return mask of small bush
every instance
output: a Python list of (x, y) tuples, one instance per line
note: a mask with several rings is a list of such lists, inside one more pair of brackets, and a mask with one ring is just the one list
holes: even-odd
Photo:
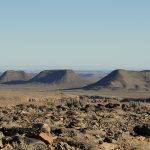
[(70, 108), (82, 108), (83, 107), (83, 103), (79, 100), (73, 99), (69, 100), (68, 100), (66, 105)]

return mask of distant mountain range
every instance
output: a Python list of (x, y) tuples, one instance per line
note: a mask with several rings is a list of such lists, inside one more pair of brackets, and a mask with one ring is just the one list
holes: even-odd
[(11, 70), (9, 71), (5, 71), (0, 77), (0, 83), (3, 84), (14, 84), (12, 85), (19, 84), (46, 84), (54, 86), (62, 87), (67, 88), (75, 88), (84, 86), (88, 84), (89, 82), (83, 78), (81, 77), (72, 70), (47, 70), (43, 71), (36, 75), (36, 74), (27, 73), (23, 71), (15, 71)]
[(82, 72), (76, 73), (72, 70), (66, 70), (49, 70), (41, 71), (41, 72), (37, 74), (33, 73), (27, 73), (23, 71), (12, 71), (14, 70), (6, 71), (0, 75), (0, 83), (3, 84), (13, 84), (11, 85), (20, 84), (24, 84), (37, 85), (44, 84), (57, 87), (60, 88), (60, 87), (65, 89), (68, 88), (78, 88), (86, 90), (95, 90), (108, 89), (115, 90), (119, 89), (136, 90), (142, 90), (146, 91), (150, 90), (150, 72), (149, 70), (139, 71), (132, 71), (119, 69), (119, 70), (112, 71), (112, 72), (108, 74), (108, 72), (100, 72), (94, 73)]

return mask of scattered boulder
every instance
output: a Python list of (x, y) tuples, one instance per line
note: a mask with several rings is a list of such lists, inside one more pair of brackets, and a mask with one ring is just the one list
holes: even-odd
[(105, 105), (105, 107), (110, 109), (114, 109), (120, 106), (119, 104), (115, 103), (109, 103)]
[(13, 150), (13, 147), (9, 144), (6, 145), (6, 146), (1, 149), (2, 150)]
[(3, 146), (2, 137), (3, 139), (4, 135), (1, 131), (0, 133), (0, 148), (4, 147)]
[(105, 137), (104, 142), (111, 143), (112, 143), (112, 138), (108, 137)]
[(46, 133), (50, 133), (50, 131), (51, 129), (49, 124), (37, 123), (38, 124), (33, 124), (33, 127), (32, 128), (34, 132), (38, 132), (38, 133), (42, 132)]
[(41, 132), (39, 135), (39, 136), (41, 139), (43, 141), (48, 144), (52, 145), (53, 141), (53, 136), (47, 133)]
[(53, 137), (50, 133), (50, 129), (51, 131), (50, 126), (49, 124), (37, 123), (38, 124), (34, 124), (32, 128), (34, 136), (38, 139), (42, 140), (43, 141), (48, 144), (52, 145), (53, 141)]
[(133, 129), (136, 134), (139, 135), (146, 136), (150, 136), (150, 125), (148, 124), (144, 124), (141, 126), (139, 125), (134, 127), (134, 129)]
[(117, 145), (116, 144), (108, 143), (105, 143), (101, 144), (101, 146), (102, 150), (116, 150), (117, 149)]
[(36, 150), (40, 148), (44, 150), (49, 150), (47, 144), (42, 141), (38, 139), (31, 138), (25, 137), (24, 140), (24, 146), (25, 144), (28, 149)]

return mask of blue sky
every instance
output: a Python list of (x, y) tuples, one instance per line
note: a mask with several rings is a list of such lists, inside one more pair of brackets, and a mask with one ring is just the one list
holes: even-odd
[(123, 1), (119, 0), (66, 0), (26, 0), (22, 1), (18, 0), (4, 0), (0, 2), (0, 68), (4, 68), (9, 69), (14, 68), (18, 69), (29, 68), (37, 69), (43, 68), (47, 69), (56, 68), (68, 68), (90, 70), (105, 70), (121, 68), (128, 69), (150, 69), (150, 0), (127, 0)]

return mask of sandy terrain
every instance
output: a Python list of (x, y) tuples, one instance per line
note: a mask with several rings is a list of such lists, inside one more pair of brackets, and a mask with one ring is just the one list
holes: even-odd
[(47, 85), (46, 87), (46, 85), (40, 86), (42, 85), (31, 86), (27, 86), (15, 85), (17, 86), (11, 85), (0, 85), (0, 105), (2, 106), (7, 105), (11, 105), (28, 102), (29, 99), (32, 98), (42, 99), (49, 98), (56, 98), (56, 99), (64, 97), (73, 97), (81, 95), (88, 95), (99, 96), (115, 98), (150, 98), (150, 92), (142, 91), (120, 90), (113, 90), (115, 91), (109, 90), (103, 90), (97, 91), (87, 90), (89, 91), (83, 90), (55, 90), (51, 89), (51, 87)]

